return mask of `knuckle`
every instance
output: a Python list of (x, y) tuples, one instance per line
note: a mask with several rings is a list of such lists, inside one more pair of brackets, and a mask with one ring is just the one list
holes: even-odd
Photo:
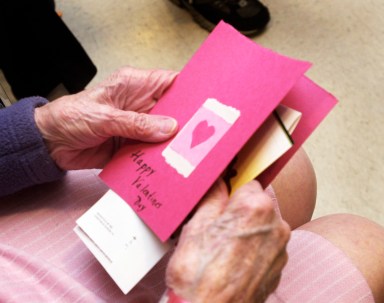
[(279, 221), (280, 221), (276, 230), (276, 235), (281, 241), (282, 245), (285, 245), (289, 240), (291, 232), (289, 225), (286, 222), (279, 219)]
[(146, 114), (142, 113), (139, 113), (135, 116), (134, 121), (134, 129), (135, 135), (137, 138), (146, 137), (150, 135), (152, 133), (153, 129), (152, 122), (151, 124), (150, 120)]
[(270, 197), (266, 193), (262, 192), (259, 192), (253, 196), (253, 201), (251, 202), (257, 201), (257, 203), (252, 203), (251, 206), (254, 210), (254, 212), (261, 216), (265, 216), (269, 217), (273, 214), (275, 214), (274, 206), (272, 201)]

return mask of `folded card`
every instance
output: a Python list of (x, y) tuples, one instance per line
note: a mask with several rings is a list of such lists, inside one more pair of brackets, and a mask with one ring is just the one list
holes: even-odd
[(127, 202), (162, 241), (166, 241), (183, 221), (241, 148), (262, 124), (310, 66), (309, 63), (288, 58), (256, 44), (222, 21), (209, 36), (178, 76), (172, 86), (161, 99), (151, 113), (171, 116), (177, 119), (180, 129), (178, 135), (170, 141), (155, 145), (146, 143), (129, 144), (122, 148), (105, 168), (100, 175), (107, 185)]
[(127, 294), (163, 256), (173, 245), (170, 241), (164, 243), (158, 239), (155, 235), (143, 222), (136, 214), (127, 203), (110, 189), (104, 196), (76, 221), (75, 232), (104, 268), (123, 292)]

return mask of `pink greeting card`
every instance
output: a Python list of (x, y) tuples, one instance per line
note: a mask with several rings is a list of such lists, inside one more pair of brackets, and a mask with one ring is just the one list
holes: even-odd
[(181, 72), (171, 87), (158, 103), (151, 113), (171, 116), (177, 119), (179, 126), (179, 132), (172, 140), (159, 144), (138, 143), (127, 145), (121, 149), (101, 173), (101, 177), (109, 186), (115, 192), (126, 201), (162, 241), (167, 240), (199, 201), (241, 148), (295, 85), (309, 67), (309, 63), (291, 59), (259, 46), (239, 33), (230, 26), (221, 22), (206, 40)]

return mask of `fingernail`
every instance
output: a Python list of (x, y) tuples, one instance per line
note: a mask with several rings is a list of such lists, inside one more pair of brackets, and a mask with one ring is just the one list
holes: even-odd
[(161, 118), (162, 120), (160, 126), (160, 131), (164, 134), (168, 134), (166, 135), (172, 134), (174, 133), (177, 127), (177, 122), (175, 119), (167, 117), (163, 117)]

